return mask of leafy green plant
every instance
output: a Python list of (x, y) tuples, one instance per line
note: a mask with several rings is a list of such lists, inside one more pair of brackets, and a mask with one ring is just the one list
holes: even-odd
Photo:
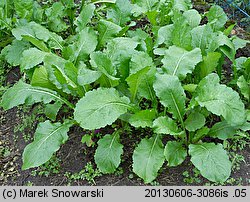
[[(244, 46), (247, 42), (238, 38), (229, 38), (223, 32), (227, 17), (220, 7), (214, 6), (203, 16), (193, 9), (190, 1), (147, 1), (135, 0), (131, 3), (127, 0), (101, 1), (82, 5), (79, 17), (70, 15), (71, 28), (57, 29), (53, 23), (47, 23), (46, 27), (34, 21), (18, 20), (11, 32), (15, 38), (11, 45), (5, 47), (2, 52), (9, 63), (15, 60), (15, 65), (19, 65), (24, 77), (3, 95), (1, 105), (6, 110), (21, 104), (31, 105), (40, 101), (48, 106), (47, 111), (48, 120), (39, 124), (35, 132), (34, 141), (27, 145), (23, 153), (23, 161), (22, 170), (43, 165), (68, 139), (68, 131), (75, 124), (86, 130), (96, 130), (107, 126), (117, 121), (117, 127), (113, 133), (104, 135), (97, 143), (95, 161), (99, 170), (103, 173), (113, 173), (119, 167), (124, 152), (120, 137), (128, 124), (136, 128), (152, 128), (151, 137), (143, 138), (134, 150), (133, 157), (133, 171), (147, 183), (153, 182), (165, 161), (171, 166), (179, 166), (189, 154), (191, 161), (203, 177), (213, 182), (224, 182), (229, 178), (232, 165), (222, 144), (212, 142), (216, 138), (224, 140), (234, 137), (236, 131), (249, 131), (249, 111), (242, 100), (247, 99), (246, 95), (248, 78), (248, 58), (240, 64), (235, 58), (236, 50)], [(238, 80), (243, 99), (233, 88), (238, 89), (236, 84), (231, 87), (221, 83), (223, 61), (226, 56), (233, 62), (234, 79), (238, 79), (238, 75), (242, 74), (246, 81)], [(56, 115), (62, 106), (68, 107), (68, 115), (61, 119), (56, 119)], [(163, 144), (162, 138), (170, 134), (175, 140)], [(64, 29), (71, 29), (72, 36), (65, 38)], [(199, 25), (203, 17), (208, 18), (208, 24)], [(58, 18), (65, 16), (58, 13)], [(67, 9), (75, 9), (73, 5)], [(18, 51), (13, 55), (13, 50)], [(96, 3), (101, 4), (97, 8)]]

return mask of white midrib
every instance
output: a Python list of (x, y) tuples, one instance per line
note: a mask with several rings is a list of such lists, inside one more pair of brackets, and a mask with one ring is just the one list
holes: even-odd
[(175, 76), (180, 64), (180, 63), (185, 56), (186, 54), (185, 52), (180, 58), (177, 63), (174, 69), (174, 71), (172, 75)]

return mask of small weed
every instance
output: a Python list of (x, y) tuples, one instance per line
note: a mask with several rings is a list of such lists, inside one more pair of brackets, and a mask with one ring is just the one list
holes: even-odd
[(195, 168), (191, 171), (193, 172), (184, 171), (182, 174), (184, 178), (183, 181), (188, 184), (199, 183), (201, 183), (200, 175), (200, 171), (197, 169)]
[(71, 184), (72, 181), (82, 180), (86, 180), (87, 181), (91, 184), (95, 184), (95, 178), (100, 176), (102, 175), (100, 171), (98, 169), (94, 169), (92, 163), (90, 162), (88, 162), (84, 168), (80, 171), (76, 173), (71, 174), (70, 172), (67, 172), (63, 175), (69, 180), (69, 184)]
[(47, 177), (53, 174), (57, 174), (59, 173), (61, 169), (60, 162), (61, 162), (59, 158), (58, 158), (54, 155), (49, 161), (42, 165), (37, 169), (32, 171), (31, 174), (33, 176), (43, 176)]

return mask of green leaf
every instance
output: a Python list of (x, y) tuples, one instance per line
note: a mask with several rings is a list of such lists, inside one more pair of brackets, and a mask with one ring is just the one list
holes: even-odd
[(216, 70), (217, 65), (218, 66), (221, 56), (221, 54), (217, 52), (214, 52), (210, 53), (210, 52), (205, 56), (203, 57), (203, 61), (200, 63), (198, 65), (196, 69), (197, 74), (199, 74), (201, 79), (205, 77), (209, 74)]
[(192, 28), (196, 27), (200, 24), (201, 20), (201, 16), (197, 10), (193, 9), (189, 10), (188, 10), (183, 13), (183, 15), (186, 19), (188, 23), (191, 27)]
[(183, 119), (183, 115), (185, 114), (185, 102), (186, 96), (179, 80), (176, 76), (168, 75), (166, 74), (162, 75), (158, 73), (156, 75), (156, 79), (153, 86), (157, 96), (160, 100), (160, 101), (163, 105), (163, 106), (168, 108), (168, 111), (174, 115), (174, 118), (176, 118), (180, 121), (184, 120)]
[(182, 133), (178, 127), (175, 121), (169, 117), (165, 116), (164, 117), (160, 117), (155, 120), (154, 119), (153, 125), (153, 129), (155, 133), (160, 134), (165, 134), (176, 135), (180, 135)]
[(23, 51), (23, 56), (21, 60), (21, 65), (20, 67), (22, 71), (30, 69), (38, 65), (43, 62), (46, 55), (49, 53), (41, 51), (36, 48), (30, 48), (30, 49)]
[(22, 158), (23, 160), (22, 170), (25, 170), (30, 168), (37, 167), (43, 164), (49, 160), (52, 156), (60, 147), (63, 143), (64, 144), (68, 139), (67, 131), (68, 132), (70, 127), (73, 125), (72, 121), (65, 121), (63, 124), (59, 123), (52, 123), (48, 121), (39, 124), (36, 130), (34, 137), (34, 141), (25, 147)]
[(208, 127), (205, 126), (195, 132), (195, 134), (193, 138), (191, 138), (192, 143), (196, 143), (197, 142), (207, 135), (208, 135), (208, 134), (210, 130)]
[(219, 6), (215, 5), (211, 7), (208, 13), (206, 13), (206, 15), (208, 19), (208, 21), (211, 25), (214, 31), (217, 31), (223, 29), (225, 24), (226, 23), (228, 18), (227, 19), (227, 15), (224, 12), (222, 8)]
[(143, 69), (146, 67), (154, 67), (154, 64), (152, 59), (147, 53), (143, 52), (139, 51), (141, 52), (138, 52), (132, 56), (130, 63), (130, 75), (134, 74)]
[(105, 53), (101, 52), (93, 52), (90, 56), (91, 59), (90, 62), (91, 65), (102, 73), (110, 79), (113, 80), (117, 80), (119, 79), (115, 77), (117, 72), (110, 59)]
[(76, 35), (76, 39), (74, 40), (72, 44), (71, 44), (64, 50), (63, 54), (65, 58), (70, 60), (71, 61), (75, 63), (73, 64), (79, 63), (79, 61), (85, 61), (89, 55), (90, 54), (96, 49), (97, 43), (97, 36), (94, 30), (91, 28), (86, 27)]
[(152, 101), (154, 105), (155, 103), (156, 105), (156, 97), (155, 92), (153, 88), (153, 84), (155, 80), (155, 78), (156, 68), (153, 68), (151, 67), (147, 74), (146, 74), (141, 78), (141, 82), (139, 83), (138, 90), (138, 95)]
[(45, 56), (44, 61), (44, 66), (45, 66), (48, 73), (49, 80), (59, 89), (66, 93), (75, 95), (79, 94), (78, 89), (79, 91), (79, 87), (77, 84), (77, 70), (75, 66), (70, 62), (54, 54), (49, 54)]
[(241, 92), (244, 97), (248, 100), (249, 100), (250, 96), (250, 87), (249, 83), (245, 80), (244, 76), (240, 76), (238, 79), (237, 84), (240, 89)]
[(78, 17), (77, 17), (75, 22), (73, 23), (77, 26), (76, 31), (78, 32), (84, 29), (89, 22), (91, 22), (91, 18), (93, 17), (95, 9), (96, 8), (94, 4), (87, 4), (87, 5), (83, 7)]
[(72, 104), (70, 104), (65, 100), (57, 95), (57, 93), (51, 90), (45, 88), (30, 86), (32, 85), (27, 84), (20, 80), (19, 82), (5, 92), (2, 98), (1, 105), (5, 110), (10, 109), (16, 106), (23, 104), (31, 105), (35, 103), (41, 102), (45, 103), (45, 104), (50, 102), (53, 100), (57, 100), (62, 102), (72, 107)]
[(41, 67), (35, 68), (35, 69), (32, 76), (31, 83), (32, 86), (37, 86), (45, 88), (52, 89), (52, 90), (56, 87), (49, 81), (48, 74), (48, 73), (45, 67), (43, 66), (39, 66)]
[(233, 127), (226, 122), (227, 121), (223, 121), (218, 123), (217, 123), (213, 125), (213, 126), (210, 130), (208, 134), (209, 136), (216, 137), (222, 140), (225, 140), (233, 137), (236, 133), (237, 129), (234, 127)]
[(145, 183), (149, 183), (153, 181), (157, 176), (157, 173), (162, 166), (164, 162), (164, 150), (162, 142), (159, 135), (155, 135), (157, 136), (152, 137), (149, 139), (143, 139), (138, 145), (134, 151), (133, 156), (133, 172), (143, 179)]
[(215, 51), (218, 47), (217, 41), (217, 34), (213, 32), (213, 31), (210, 24), (204, 24), (206, 25), (199, 26), (192, 29), (191, 33), (192, 39), (192, 43), (191, 43), (193, 48), (200, 48), (204, 56), (206, 53)]
[(168, 166), (172, 167), (180, 165), (185, 159), (187, 155), (187, 152), (185, 148), (183, 148), (182, 142), (170, 141), (168, 141), (165, 147), (164, 151), (164, 155), (165, 157), (168, 162)]
[(89, 69), (86, 68), (86, 65), (80, 65), (80, 68), (78, 68), (78, 73), (77, 80), (79, 85), (83, 86), (87, 84), (91, 84), (92, 83), (99, 79), (102, 74), (100, 71), (96, 71)]
[(192, 5), (191, 0), (172, 0), (173, 6), (173, 8), (181, 11), (186, 11), (190, 9)]
[(85, 142), (87, 146), (90, 147), (93, 145), (94, 145), (94, 143), (92, 139), (92, 136), (88, 134), (84, 134), (86, 135), (82, 136), (81, 142), (84, 144)]
[(172, 33), (172, 44), (178, 47), (183, 48), (187, 50), (191, 50), (191, 40), (192, 42), (191, 33), (191, 29), (192, 29), (187, 20), (186, 17), (183, 16), (182, 13), (176, 10), (173, 11), (174, 14), (172, 19), (174, 23), (173, 25), (174, 25)]
[(63, 19), (66, 15), (65, 8), (61, 2), (56, 2), (51, 6), (45, 10), (45, 13), (48, 19), (48, 25), (50, 29), (51, 30), (55, 32), (60, 32), (65, 31), (68, 27), (64, 20)]
[(244, 48), (249, 42), (250, 44), (250, 41), (249, 40), (245, 40), (240, 38), (236, 36), (234, 36), (232, 41), (235, 47), (235, 50), (237, 50), (241, 48)]
[(167, 47), (171, 46), (172, 44), (172, 34), (174, 27), (174, 25), (172, 24), (164, 26), (163, 26), (158, 30), (158, 34), (157, 37), (156, 42), (155, 42), (157, 47), (162, 44), (164, 43)]
[(198, 112), (192, 112), (191, 115), (190, 113), (184, 123), (187, 130), (190, 131), (196, 131), (198, 129), (202, 128), (205, 124), (205, 119), (204, 115)]
[(76, 106), (74, 114), (74, 119), (79, 123), (82, 128), (91, 130), (100, 128), (112, 124), (115, 120), (119, 118), (119, 116), (127, 112), (127, 110), (130, 106), (129, 105), (129, 99), (126, 97), (120, 97), (118, 92), (113, 88), (108, 89), (100, 88), (99, 89), (90, 91), (86, 93), (84, 97), (80, 99)]
[(141, 8), (142, 12), (144, 12), (151, 11), (154, 6), (158, 1), (159, 0), (134, 0), (133, 3), (134, 3)]
[(57, 120), (56, 119), (57, 114), (61, 107), (62, 107), (62, 103), (57, 101), (58, 102), (56, 102), (52, 104), (46, 104), (44, 113), (45, 113), (46, 116), (53, 121)]
[(101, 19), (98, 24), (97, 31), (98, 29), (99, 35), (98, 40), (99, 42), (98, 47), (100, 47), (106, 44), (109, 40), (113, 38), (120, 32), (122, 28), (118, 25), (109, 21), (108, 21)]
[(129, 122), (132, 126), (137, 127), (141, 127), (143, 128), (148, 127), (152, 127), (153, 125), (153, 119), (154, 119), (156, 115), (156, 111), (153, 109), (148, 109), (146, 110), (142, 110), (137, 112), (130, 117)]
[(201, 52), (199, 48), (195, 48), (195, 49), (191, 51), (187, 51), (184, 49), (175, 46), (171, 46), (168, 50), (165, 51), (165, 55), (162, 61), (163, 65), (163, 70), (169, 74), (174, 76), (178, 76), (182, 81), (185, 78), (188, 73), (192, 73), (192, 72), (197, 64), (202, 60)]
[(116, 0), (116, 2), (111, 8), (107, 10), (107, 18), (108, 20), (112, 20), (112, 22), (118, 25), (123, 26), (129, 21), (130, 21), (130, 17), (132, 9), (132, 8), (131, 4), (129, 0)]
[(39, 24), (38, 24), (34, 22), (29, 22), (29, 23), (22, 25), (19, 26), (13, 29), (12, 28), (12, 33), (16, 38), (18, 40), (24, 39), (30, 42), (40, 49), (48, 52), (47, 47), (43, 42), (47, 43), (51, 49), (61, 49), (62, 51), (64, 41), (63, 41), (62, 37), (58, 35), (55, 33), (51, 32), (47, 29)]
[(136, 73), (129, 76), (126, 80), (129, 86), (129, 88), (131, 95), (131, 101), (134, 102), (137, 97), (138, 90), (140, 86), (140, 85), (143, 81), (143, 78), (144, 80), (146, 74), (149, 72), (150, 68), (151, 67), (145, 67), (145, 68), (141, 70)]
[(219, 78), (217, 74), (211, 73), (213, 74), (210, 74), (202, 80), (201, 81), (198, 86), (196, 90), (196, 96), (194, 99), (198, 102), (200, 106), (205, 107), (209, 111), (219, 116), (223, 116), (226, 121), (233, 126), (241, 125), (245, 122), (246, 118), (246, 116), (243, 102), (241, 101), (239, 96), (237, 92), (234, 91), (230, 88), (224, 85), (220, 85), (219, 82)]
[(23, 18), (29, 20), (32, 18), (33, 12), (33, 5), (34, 1), (32, 0), (16, 0), (14, 1), (15, 11), (20, 18)]
[(115, 171), (118, 167), (121, 161), (121, 156), (123, 152), (123, 146), (120, 142), (119, 140), (119, 136), (118, 132), (116, 132), (112, 135), (106, 135), (101, 139), (98, 142), (98, 146), (95, 153), (95, 162), (97, 166), (101, 172), (106, 174), (115, 172)]
[(230, 162), (226, 152), (223, 148), (224, 147), (220, 144), (215, 145), (214, 143), (203, 143), (195, 145), (193, 144), (189, 145), (189, 153), (191, 156), (191, 161), (194, 165), (201, 173), (202, 176), (213, 182), (225, 182), (229, 177), (231, 173), (231, 162)]
[(6, 46), (2, 51), (1, 54), (3, 54), (8, 63), (13, 66), (17, 66), (21, 64), (21, 60), (23, 51), (28, 49), (30, 46), (28, 42), (24, 41), (14, 40), (11, 45)]

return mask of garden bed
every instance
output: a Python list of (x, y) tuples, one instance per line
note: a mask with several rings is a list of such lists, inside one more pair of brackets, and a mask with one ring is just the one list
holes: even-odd
[[(94, 126), (88, 126), (79, 114), (84, 112), (76, 113), (77, 109), (75, 109), (75, 114), (70, 107), (62, 107), (54, 119), (50, 114), (47, 118), (44, 114), (45, 104), (37, 103), (32, 106), (21, 106), (15, 107), (20, 104), (14, 104), (14, 108), (8, 106), (12, 104), (6, 102), (1, 105), (9, 111), (0, 109), (0, 185), (54, 185), (58, 186), (69, 185), (94, 185), (109, 186), (120, 185), (133, 186), (150, 184), (171, 186), (178, 185), (250, 185), (250, 152), (249, 131), (245, 130), (237, 131), (237, 135), (226, 138), (216, 138), (208, 136), (197, 140), (186, 140), (180, 131), (170, 131), (171, 135), (164, 135), (161, 140), (164, 145), (177, 140), (176, 135), (178, 132), (184, 148), (188, 150), (188, 145), (195, 146), (205, 143), (210, 146), (221, 145), (220, 152), (223, 145), (229, 159), (224, 156), (222, 161), (231, 162), (230, 168), (231, 172), (230, 177), (224, 177), (218, 174), (204, 174), (201, 167), (191, 163), (191, 150), (184, 161), (180, 156), (181, 162), (172, 162), (175, 167), (170, 167), (166, 164), (171, 163), (171, 156), (166, 157), (167, 161), (158, 169), (156, 169), (157, 177), (151, 173), (143, 175), (140, 170), (136, 170), (134, 162), (136, 157), (135, 150), (141, 145), (142, 147), (143, 140), (148, 144), (150, 139), (156, 131), (148, 122), (139, 124), (135, 121), (130, 121), (124, 117), (116, 121), (104, 123), (106, 121), (101, 120), (96, 123), (90, 123)], [(35, 130), (40, 123), (44, 123), (48, 117), (52, 120), (49, 123), (51, 127), (56, 122), (72, 119), (73, 115), (79, 124), (72, 123), (68, 133), (68, 141), (60, 146), (60, 151), (56, 149), (51, 159), (44, 164), (40, 162), (39, 166), (35, 166), (39, 160), (33, 164), (27, 161), (25, 167), (21, 168), (24, 164), (22, 157), (25, 148), (28, 144), (33, 142)], [(216, 49), (221, 55), (225, 54), (222, 62), (217, 61), (217, 67), (206, 75), (198, 76), (196, 81), (191, 77), (198, 73), (193, 69), (183, 73), (177, 73), (178, 77), (174, 77), (183, 84), (200, 85), (201, 78), (218, 77), (213, 74), (208, 74), (215, 71), (220, 77), (220, 83), (226, 84), (231, 89), (227, 91), (237, 90), (243, 101), (245, 108), (249, 110), (249, 100), (245, 99), (246, 93), (240, 91), (243, 89), (237, 87), (236, 83), (242, 72), (238, 67), (237, 78), (235, 74), (237, 70), (233, 68), (232, 55), (225, 47), (229, 42), (225, 42), (223, 48)], [(148, 50), (147, 55), (151, 55), (157, 67), (161, 67), (160, 63), (165, 61), (159, 59), (162, 55), (161, 48), (166, 49), (164, 54), (169, 54), (168, 49), (169, 47), (178, 54), (179, 49), (175, 46), (181, 46), (182, 50), (191, 52), (195, 50), (197, 55), (197, 49), (191, 48), (184, 42), (174, 38), (174, 45), (165, 38), (161, 39), (158, 31), (151, 30), (150, 23), (156, 26), (158, 22), (154, 22), (154, 12), (148, 12), (146, 17), (139, 8), (135, 13), (143, 16), (129, 26), (130, 20), (122, 24), (127, 26), (122, 31), (114, 25), (104, 24), (101, 26), (111, 26), (112, 29), (118, 29), (120, 37), (126, 35), (127, 31), (131, 31), (130, 38), (134, 33), (131, 32), (141, 29), (147, 30), (158, 43), (158, 50)], [(109, 134), (115, 136), (117, 131), (119, 131), (119, 144), (123, 145), (123, 151), (121, 157), (121, 162), (117, 165), (115, 169), (111, 165), (105, 172), (105, 167), (96, 161), (95, 155), (100, 143), (98, 141)], [(107, 62), (108, 58), (104, 57), (105, 53), (101, 52), (107, 48), (105, 44), (115, 38), (114, 33), (105, 39), (105, 43), (99, 41), (97, 48), (100, 52), (91, 53), (85, 53), (80, 58), (74, 58), (70, 65), (80, 68), (81, 60), (85, 60), (86, 64), (99, 68), (104, 79), (108, 80), (110, 88), (118, 90), (128, 96), (127, 91), (122, 89), (124, 86), (117, 87), (115, 75), (117, 76), (111, 69), (103, 71), (99, 66), (98, 57), (103, 57), (103, 61)], [(72, 89), (70, 85), (59, 83), (63, 80), (54, 77), (50, 80), (58, 87), (58, 91), (61, 95), (70, 94), (65, 97), (74, 105), (78, 102), (76, 94), (79, 93), (81, 100), (87, 99), (91, 100), (90, 96), (107, 88), (107, 84), (100, 79), (86, 84), (84, 88), (90, 88), (88, 93), (82, 95), (79, 89)], [(29, 70), (33, 68), (37, 68), (38, 64), (45, 63), (43, 60), (33, 66), (28, 64), (20, 71), (19, 65), (12, 65), (17, 67), (10, 67), (11, 65), (3, 62), (5, 66), (2, 71), (6, 73), (3, 86), (12, 86), (17, 83), (19, 79), (25, 75), (26, 80), (31, 80), (34, 71)], [(67, 17), (62, 15), (57, 18), (66, 22), (60, 27), (55, 27), (52, 22), (48, 9), (47, 12), (48, 21), (47, 28), (61, 35), (65, 38), (69, 35), (77, 34), (82, 25), (84, 27), (88, 24), (72, 18), (76, 23), (73, 27), (70, 18), (72, 14), (69, 6)], [(177, 118), (178, 127), (182, 127), (185, 133), (195, 136), (192, 132), (202, 128), (205, 130), (210, 129), (220, 121), (225, 120), (233, 124), (237, 122), (236, 118), (229, 118), (225, 113), (215, 112), (212, 109), (212, 113), (204, 110), (197, 113), (209, 120), (201, 126), (194, 129), (184, 126)], [(163, 99), (158, 84), (154, 84), (154, 89), (158, 97), (156, 100), (151, 100), (142, 96), (142, 101), (135, 104), (143, 111), (150, 109), (158, 110), (160, 114), (164, 114), (169, 116), (171, 120), (176, 118), (175, 114), (172, 110), (167, 111), (168, 106)], [(55, 57), (60, 58), (64, 57), (71, 61), (71, 55), (76, 38), (72, 37), (67, 40), (70, 55), (64, 54), (58, 45), (48, 43), (49, 48), (53, 51)], [(249, 33), (244, 30), (248, 29), (237, 25), (229, 31), (230, 38), (236, 36), (246, 40), (249, 39)], [(248, 43), (244, 48), (241, 42), (235, 56), (238, 58), (243, 57), (250, 58), (250, 47)], [(34, 51), (35, 47), (46, 52), (48, 47), (44, 48), (44, 43), (41, 44), (28, 39), (32, 50)], [(199, 12), (209, 12), (210, 4), (196, 4), (194, 6)], [(144, 39), (146, 44), (140, 44), (148, 48), (154, 42), (142, 35), (135, 36)], [(102, 4), (97, 4), (96, 8), (100, 9), (96, 20), (93, 16), (93, 22), (88, 23), (98, 24), (98, 15), (103, 15), (101, 11)], [(123, 71), (120, 76), (122, 80), (127, 82), (129, 86), (128, 91), (132, 88), (133, 82), (130, 83), (129, 77), (124, 78)], [(194, 90), (184, 88), (188, 98), (188, 103), (192, 98)], [(131, 96), (130, 99), (134, 102), (142, 95), (136, 94), (135, 97)], [(208, 24), (206, 16), (199, 24), (204, 25)], [(72, 6), (72, 12), (78, 12), (80, 8)], [(91, 61), (87, 61), (85, 54), (91, 54)], [(168, 18), (164, 18), (167, 22), (160, 22), (166, 24), (172, 21)], [(224, 30), (216, 22), (214, 26), (219, 26), (218, 30)], [(114, 10), (110, 12), (111, 20), (116, 20), (112, 17)], [(198, 58), (194, 66), (203, 60)], [(223, 85), (217, 84), (218, 89), (224, 88)], [(213, 182), (217, 177), (220, 178), (219, 182)], [(194, 104), (193, 107), (197, 109), (203, 105), (198, 106)], [(139, 55), (145, 52), (136, 50)], [(122, 101), (124, 105), (126, 104), (124, 96)], [(136, 74), (146, 68), (137, 70)], [(184, 110), (191, 112), (190, 107)], [(106, 93), (112, 94), (111, 91), (106, 90)], [(228, 28), (232, 24), (224, 25)], [(68, 30), (62, 26), (69, 26)], [(108, 4), (112, 9), (118, 9), (113, 7)], [(67, 72), (71, 77), (72, 72)], [(155, 101), (157, 101), (156, 106), (153, 106)], [(97, 74), (93, 70), (92, 75)], [(187, 118), (189, 114), (182, 117)], [(156, 32), (158, 36), (154, 38)], [(79, 106), (77, 110), (82, 110)], [(103, 174), (109, 172), (113, 174)], [(161, 78), (160, 73), (157, 77)], [(178, 13), (178, 11), (176, 15), (183, 15)], [(155, 51), (159, 53), (154, 55)], [(85, 136), (85, 140), (81, 139)], [(219, 67), (221, 63), (221, 70)], [(167, 72), (170, 70), (163, 70)]]

